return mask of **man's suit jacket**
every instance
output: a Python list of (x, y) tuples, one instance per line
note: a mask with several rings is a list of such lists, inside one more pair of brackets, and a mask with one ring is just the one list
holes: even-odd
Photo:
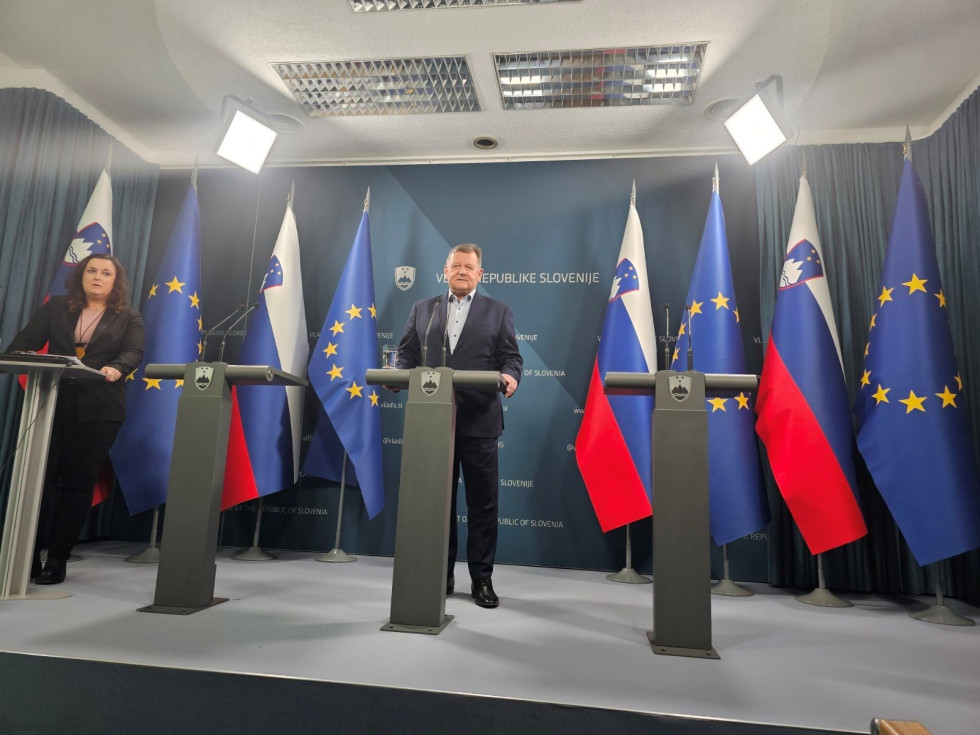
[[(92, 379), (76, 381), (59, 389), (59, 408), (67, 400), (74, 400), (77, 411), (76, 418), (77, 422), (122, 421), (125, 417), (125, 377), (134, 371), (142, 361), (144, 336), (143, 322), (139, 313), (128, 307), (118, 313), (106, 310), (89, 339), (82, 362), (95, 370), (108, 365), (120, 371), (123, 378), (111, 383)], [(9, 344), (7, 352), (39, 350), (48, 342), (48, 354), (75, 355), (74, 332), (80, 313), (69, 311), (67, 297), (57, 296), (41, 306), (25, 327)]]
[[(449, 350), (447, 330), (448, 293), (416, 302), (412, 309), (399, 345), (397, 367), (405, 369), (423, 365), (422, 341), (428, 328), (427, 347), (424, 364), (430, 367), (443, 365), (443, 344), (445, 344), (446, 366), (459, 370), (488, 370), (504, 372), (520, 382), (523, 363), (518, 347), (512, 311), (505, 304), (474, 291), (467, 318), (454, 350)], [(457, 432), (462, 435), (480, 437), (499, 437), (503, 430), (503, 412), (499, 393), (456, 390)]]

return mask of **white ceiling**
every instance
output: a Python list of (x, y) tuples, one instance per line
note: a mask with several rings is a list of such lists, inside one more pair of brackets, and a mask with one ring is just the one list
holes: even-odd
[[(786, 115), (800, 128), (799, 143), (870, 142), (903, 140), (907, 124), (915, 139), (932, 133), (980, 82), (980, 0), (594, 0), (526, 6), (354, 13), (346, 0), (0, 0), (0, 87), (38, 86), (58, 93), (146, 159), (166, 166), (217, 165), (213, 151), (223, 97), (250, 98), (264, 112), (290, 115), (303, 121), (302, 132), (280, 136), (269, 161), (276, 164), (426, 162), (717, 153), (734, 150), (722, 124), (703, 115), (704, 108), (719, 99), (744, 97), (772, 73), (784, 77)], [(522, 111), (502, 111), (491, 56), (495, 52), (636, 46), (699, 41), (709, 42), (703, 74), (692, 105)], [(307, 118), (268, 64), (278, 61), (344, 60), (466, 54), (483, 107), (482, 112), (335, 118)], [(501, 142), (496, 151), (480, 152), (471, 143), (477, 136), (493, 136)]]

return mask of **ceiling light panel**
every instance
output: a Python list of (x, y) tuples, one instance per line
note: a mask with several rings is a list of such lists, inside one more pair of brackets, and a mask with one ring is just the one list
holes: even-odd
[(658, 46), (494, 54), (499, 89), (504, 109), (522, 110), (535, 109), (598, 107), (667, 104), (691, 104), (703, 66), (707, 42)]
[(354, 12), (378, 12), (400, 10), (417, 10), (445, 8), (521, 5), (532, 5), (562, 2), (577, 2), (581, 0), (349, 0)]
[(479, 102), (465, 56), (354, 61), (279, 62), (270, 64), (309, 116), (314, 117), (408, 114), (480, 111)]

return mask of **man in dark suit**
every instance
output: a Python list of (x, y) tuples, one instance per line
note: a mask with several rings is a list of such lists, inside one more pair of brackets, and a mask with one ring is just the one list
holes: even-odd
[[(427, 367), (440, 366), (445, 354), (445, 365), (457, 370), (491, 370), (500, 372), (504, 395), (510, 397), (517, 388), (522, 372), (523, 361), (518, 348), (512, 312), (507, 305), (476, 292), (482, 273), (482, 250), (476, 244), (462, 244), (450, 250), (444, 270), (449, 293), (417, 302), (413, 307), (399, 345), (397, 367), (405, 369), (422, 366), (424, 354)], [(471, 593), (480, 607), (495, 608), (500, 604), (491, 582), (496, 547), (498, 520), (498, 439), (504, 429), (503, 412), (499, 393), (458, 390), (449, 541), (447, 594), (454, 592), (454, 568), (457, 551), (457, 488), (461, 469), (465, 485), (468, 520), (467, 561), (472, 582)]]

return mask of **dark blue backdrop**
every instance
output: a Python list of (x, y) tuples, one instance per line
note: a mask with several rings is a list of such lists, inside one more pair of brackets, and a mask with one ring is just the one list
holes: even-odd
[[(206, 328), (247, 299), (253, 301), (278, 231), (290, 186), (295, 182), (294, 208), (301, 247), (307, 319), (314, 345), (356, 231), (366, 190), (371, 189), (371, 228), (380, 344), (396, 344), (413, 301), (441, 292), (442, 266), (451, 245), (476, 241), (484, 250), (484, 291), (513, 308), (526, 370), (519, 392), (506, 403), (506, 430), (501, 440), (499, 562), (609, 570), (623, 566), (624, 530), (601, 534), (576, 466), (573, 449), (602, 320), (626, 220), (631, 184), (636, 181), (637, 207), (643, 227), (658, 339), (665, 340), (663, 303), (671, 305), (670, 335), (676, 333), (709, 202), (714, 159), (697, 157), (624, 160), (381, 167), (268, 169), (259, 176), (231, 170), (200, 171), (198, 178), (202, 229), (202, 306)], [(754, 174), (739, 157), (718, 159), (733, 268), (749, 371), (761, 369), (758, 230)], [(266, 547), (323, 551), (334, 547), (338, 484), (304, 476), (296, 488), (264, 499), (261, 544)], [(351, 554), (393, 554), (403, 395), (385, 394), (383, 422), (387, 509), (369, 522), (356, 489), (347, 489), (341, 545)], [(169, 236), (190, 172), (162, 172), (147, 270), (153, 273)], [(734, 577), (766, 580), (766, 536), (759, 534), (730, 546)], [(225, 513), (221, 544), (250, 546), (256, 505), (246, 503)], [(114, 517), (113, 537), (145, 540), (149, 518), (129, 519), (120, 506)], [(633, 565), (642, 570), (650, 566), (650, 521), (633, 524)], [(395, 268), (414, 267), (414, 283), (404, 290), (395, 284)], [(235, 361), (244, 330), (229, 336), (225, 360)], [(211, 339), (208, 358), (216, 358), (218, 339)], [(312, 430), (313, 410), (307, 411), (307, 439)]]

